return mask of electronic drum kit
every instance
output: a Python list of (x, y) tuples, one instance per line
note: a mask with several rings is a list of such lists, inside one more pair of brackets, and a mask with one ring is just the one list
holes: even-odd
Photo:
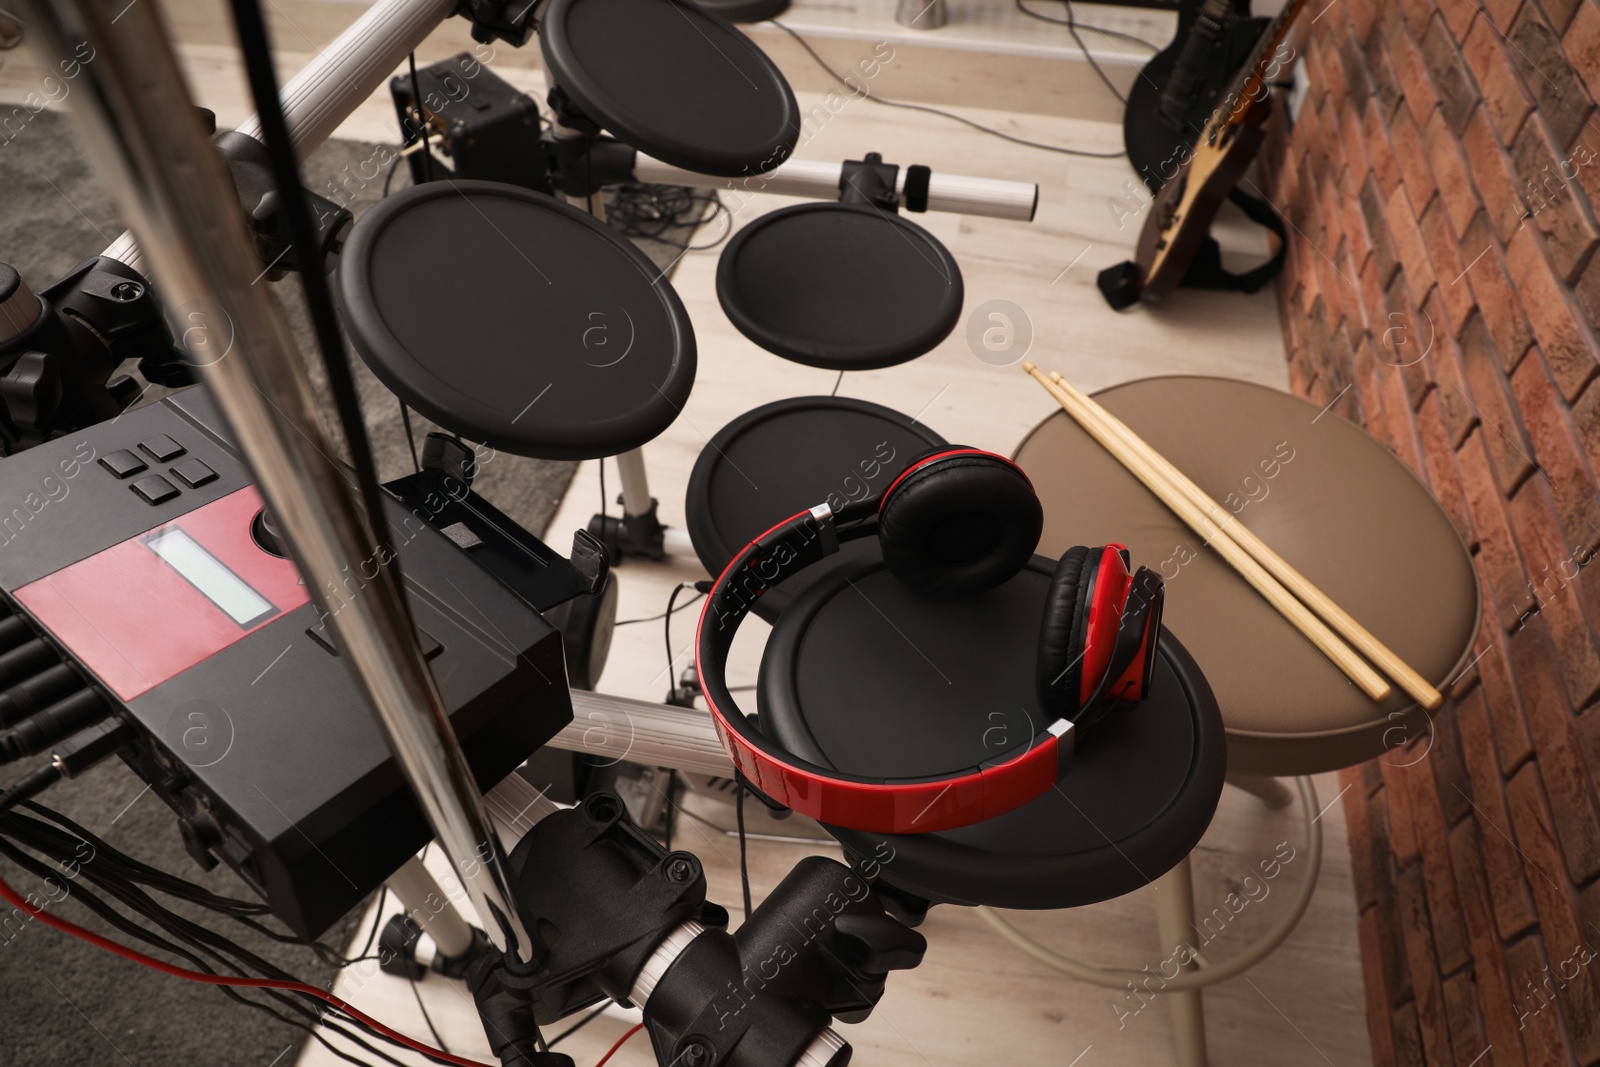
[[(602, 220), (598, 196), (571, 203), (512, 185), (445, 179), (393, 194), (354, 225), (341, 256), (336, 285), (345, 327), (359, 355), (399, 398), (454, 434), (519, 455), (556, 460), (619, 458), (627, 513), (651, 509), (640, 450), (680, 414), (696, 377), (695, 332), (666, 274)], [(1052, 561), (1038, 557), (976, 601), (931, 599), (892, 580), (875, 540), (854, 540), (829, 562), (772, 586), (753, 609), (774, 626), (760, 674), (758, 730), (805, 760), (852, 774), (932, 775), (987, 759), (998, 736), (1031, 737), (1046, 719), (1032, 682), (1032, 631), (1051, 586)], [(1215, 701), (1181, 645), (1163, 635), (1151, 698), (1116, 714), (1051, 792), (994, 819), (935, 833), (887, 834), (835, 825), (829, 829), (858, 857), (895, 853), (880, 879), (908, 917), (939, 901), (1037, 908), (1075, 906), (1129, 892), (1179, 861), (1201, 837), (1220, 795), (1222, 727)], [(926, 167), (896, 168), (872, 154), (841, 168), (837, 199), (777, 209), (742, 226), (722, 251), (715, 282), (723, 312), (747, 339), (785, 360), (843, 372), (896, 366), (932, 351), (958, 323), (964, 296), (959, 264), (939, 240), (899, 212), (939, 206), (936, 181)], [(685, 0), (552, 0), (538, 27), (560, 135), (576, 141), (580, 160), (604, 132), (638, 153), (635, 173), (735, 179), (785, 192), (784, 165), (800, 134), (800, 112), (784, 76), (752, 41), (711, 10)], [(693, 468), (685, 507), (692, 548), (714, 577), (764, 530), (818, 504), (837, 512), (871, 504), (913, 463), (948, 444), (931, 426), (880, 404), (836, 396), (801, 396), (759, 406), (714, 433)], [(609, 641), (609, 621), (590, 619), (585, 641)], [(626, 551), (615, 531), (598, 530), (617, 556)]]

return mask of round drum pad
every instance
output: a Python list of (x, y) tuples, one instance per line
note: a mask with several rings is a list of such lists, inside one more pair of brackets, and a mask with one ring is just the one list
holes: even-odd
[(791, 154), (800, 134), (799, 111), (793, 93), (780, 71), (758, 46), (726, 20), (688, 0), (553, 0), (541, 20), (539, 33), (544, 60), (556, 84), (595, 122), (632, 146), (677, 167), (718, 176), (754, 175), (774, 168)]
[(798, 363), (833, 370), (863, 370), (894, 366), (927, 353), (947, 336), (960, 318), (964, 288), (958, 265), (943, 244), (916, 223), (874, 207), (837, 203), (812, 203), (774, 211), (751, 222), (735, 235), (719, 258), (717, 292), (725, 313), (740, 331), (762, 348)]
[(423, 415), (466, 438), (517, 454), (555, 460), (612, 456), (644, 444), (672, 423), (688, 396), (695, 374), (695, 346), (688, 314), (660, 270), (630, 243), (590, 216), (557, 200), (519, 187), (479, 181), (444, 181), (405, 190), (380, 202), (353, 227), (339, 264), (336, 286), (346, 327), (356, 349), (384, 384)]

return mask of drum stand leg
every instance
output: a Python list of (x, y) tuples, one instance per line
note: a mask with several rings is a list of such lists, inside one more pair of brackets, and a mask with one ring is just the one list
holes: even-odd
[(657, 501), (650, 495), (642, 449), (633, 449), (616, 457), (622, 484), (623, 515), (620, 519), (596, 514), (589, 523), (589, 532), (601, 540), (612, 553), (612, 562), (616, 563), (626, 556), (640, 556), (658, 561), (665, 556), (665, 528), (657, 518)]
[[(1182, 959), (1191, 954), (1183, 949), (1193, 943), (1194, 895), (1190, 860), (1186, 856), (1179, 864), (1155, 881), (1157, 921), (1164, 955)], [(1196, 989), (1162, 994), (1171, 1008), (1174, 1044), (1179, 1067), (1206, 1067), (1207, 1060), (1204, 1017), (1201, 990)], [(1198, 963), (1191, 959), (1179, 965), (1186, 971), (1198, 970)]]
[(386, 972), (419, 981), (426, 969), (415, 960), (418, 939), (425, 933), (434, 944), (434, 956), (428, 968), (450, 977), (461, 977), (480, 944), (485, 942), (484, 935), (467, 923), (420, 859), (413, 856), (387, 880), (386, 885), (402, 905), (402, 912), (390, 918), (380, 938), (380, 968)]

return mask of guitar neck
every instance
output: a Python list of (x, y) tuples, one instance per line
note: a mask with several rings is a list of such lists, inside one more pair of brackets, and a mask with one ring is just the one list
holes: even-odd
[(1251, 54), (1214, 117), (1213, 124), (1226, 126), (1240, 120), (1244, 109), (1237, 107), (1235, 103), (1257, 94), (1274, 55), (1291, 30), (1295, 19), (1306, 5), (1307, 0), (1288, 0), (1284, 7), (1263, 32)]

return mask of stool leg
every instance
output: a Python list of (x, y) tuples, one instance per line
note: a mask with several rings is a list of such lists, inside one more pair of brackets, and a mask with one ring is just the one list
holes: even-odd
[(651, 512), (653, 502), (649, 490), (642, 449), (635, 449), (615, 457), (621, 477), (624, 513), (628, 516), (640, 516)]
[[(1193, 945), (1194, 896), (1190, 860), (1186, 858), (1155, 882), (1157, 918), (1163, 954), (1171, 954), (1181, 945)], [(1175, 1049), (1179, 1067), (1206, 1067), (1207, 1061), (1202, 995), (1198, 990), (1161, 995), (1171, 1008)], [(1192, 961), (1181, 969), (1188, 972), (1198, 968)]]
[(1271, 777), (1229, 773), (1225, 776), (1227, 784), (1234, 786), (1260, 799), (1269, 809), (1278, 810), (1289, 806), (1293, 799), (1293, 795), (1279, 779)]

